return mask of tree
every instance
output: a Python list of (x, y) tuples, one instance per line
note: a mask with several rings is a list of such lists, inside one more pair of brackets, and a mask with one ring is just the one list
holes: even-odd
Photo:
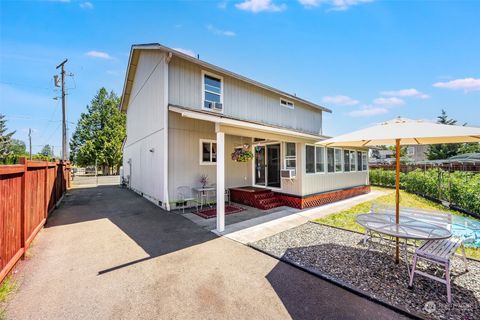
[(12, 149), (11, 151), (12, 143), (12, 136), (14, 135), (15, 131), (8, 133), (7, 134), (6, 120), (4, 115), (0, 113), (0, 162), (5, 163), (9, 160), (8, 159), (12, 154)]
[(480, 153), (480, 143), (464, 143), (458, 150), (458, 154), (473, 153)]
[(44, 156), (50, 159), (51, 158), (55, 157), (54, 156), (52, 147), (48, 144), (46, 146), (45, 144), (39, 153), (39, 155)]
[(104, 173), (109, 171), (113, 168), (118, 169), (122, 161), (122, 144), (126, 134), (126, 121), (125, 114), (121, 113), (118, 108), (120, 101), (119, 97), (113, 92), (108, 93), (106, 89), (102, 87), (97, 93), (87, 108), (87, 112), (81, 114), (75, 130), (70, 141), (71, 155), (71, 160), (76, 164), (80, 166), (86, 166), (95, 164), (96, 162), (103, 167)]
[[(435, 145), (430, 145), (426, 151), (426, 155), (429, 160), (444, 159), (457, 155), (462, 144), (439, 144)], [(442, 109), (441, 115), (437, 117), (437, 123), (449, 125), (456, 125), (457, 121), (448, 117), (446, 111)]]

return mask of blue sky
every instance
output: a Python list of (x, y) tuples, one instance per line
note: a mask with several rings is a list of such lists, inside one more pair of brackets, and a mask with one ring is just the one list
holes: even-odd
[(52, 76), (56, 73), (55, 66), (65, 58), (69, 59), (66, 70), (74, 75), (68, 78), (68, 112), (70, 131), (98, 89), (102, 86), (121, 94), (130, 46), (135, 43), (157, 42), (199, 54), (201, 59), (331, 108), (333, 113), (324, 116), (324, 133), (330, 135), (341, 134), (398, 116), (420, 119), (435, 119), (442, 108), (462, 123), (480, 126), (480, 18), (480, 1), (421, 1), (310, 0), (166, 1), (1, 1), (0, 20), (0, 112), (6, 114), (9, 128), (16, 131), (15, 138), (27, 141), (28, 127), (33, 129), (32, 139), (34, 153), (47, 143), (55, 145), (57, 155), (61, 145), (60, 102), (52, 99), (60, 94), (53, 86)]

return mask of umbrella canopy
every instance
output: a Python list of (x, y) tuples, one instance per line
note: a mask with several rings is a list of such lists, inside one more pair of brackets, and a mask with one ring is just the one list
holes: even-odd
[[(396, 222), (398, 225), (400, 212), (399, 205), (400, 173), (400, 151), (401, 145), (442, 144), (451, 143), (480, 142), (480, 128), (433, 123), (420, 120), (413, 120), (399, 117), (396, 119), (389, 121), (367, 128), (318, 142), (316, 144), (332, 147), (365, 147), (379, 145), (396, 145)], [(399, 239), (396, 237), (396, 262), (399, 263)]]
[(413, 120), (399, 117), (393, 120), (381, 123), (377, 125), (339, 136), (316, 143), (327, 146), (357, 147), (383, 145), (396, 145), (396, 140), (400, 139), (400, 145), (418, 145), (473, 142), (480, 142), (480, 128), (452, 125), (448, 125), (429, 122), (421, 120)]

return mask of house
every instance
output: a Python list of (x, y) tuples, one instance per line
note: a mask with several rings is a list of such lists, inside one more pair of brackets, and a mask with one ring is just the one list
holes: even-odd
[[(178, 204), (178, 188), (182, 186), (199, 186), (201, 175), (208, 175), (210, 185), (216, 183), (216, 190), (232, 189), (232, 200), (252, 205), (274, 206), (282, 204), (300, 208), (306, 208), (368, 192), (367, 149), (356, 149), (323, 148), (314, 144), (326, 138), (322, 130), (323, 113), (332, 111), (324, 107), (292, 95), (159, 44), (132, 45), (120, 108), (127, 114), (127, 136), (124, 146), (124, 157), (123, 174), (130, 188), (167, 210), (175, 209)], [(222, 231), (224, 227), (224, 192), (217, 192), (217, 230)], [(232, 160), (232, 152), (243, 149), (251, 151), (255, 157), (250, 161), (240, 162)]]

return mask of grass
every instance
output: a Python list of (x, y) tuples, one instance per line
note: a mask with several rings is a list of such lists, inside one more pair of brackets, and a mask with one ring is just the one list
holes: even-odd
[(15, 289), (15, 282), (12, 280), (10, 276), (4, 279), (4, 280), (0, 285), (0, 320), (2, 320), (6, 318), (4, 306), (4, 303), (9, 294)]
[[(314, 220), (314, 222), (363, 233), (366, 230), (354, 221), (357, 214), (369, 212), (373, 201), (367, 201), (345, 210), (331, 214), (325, 217)], [(449, 212), (458, 215), (464, 215), (455, 211), (449, 210), (441, 205), (416, 195), (400, 190), (400, 202), (401, 206), (428, 209), (435, 209)], [(380, 197), (374, 200), (376, 202), (391, 204), (395, 204), (395, 192), (391, 189), (372, 187), (372, 190), (376, 190), (389, 192), (389, 194)], [(468, 257), (480, 259), (480, 249), (476, 248), (466, 248), (466, 253)]]

